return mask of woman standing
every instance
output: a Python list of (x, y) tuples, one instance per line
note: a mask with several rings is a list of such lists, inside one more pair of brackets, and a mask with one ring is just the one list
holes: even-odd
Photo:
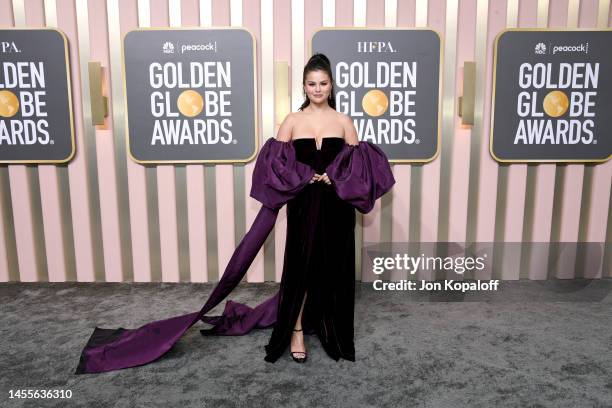
[[(355, 360), (353, 336), (354, 288), (354, 244), (355, 208), (364, 214), (372, 210), (375, 200), (391, 189), (395, 182), (387, 158), (380, 148), (368, 142), (358, 142), (355, 129), (348, 117), (335, 111), (332, 76), (329, 60), (319, 53), (310, 59), (304, 70), (303, 80), (306, 99), (299, 112), (288, 115), (281, 127), (277, 138), (269, 138), (261, 148), (254, 169), (250, 196), (263, 203), (252, 225), (235, 250), (218, 283), (199, 311), (148, 323), (136, 329), (107, 329), (96, 327), (81, 354), (76, 374), (99, 373), (147, 364), (163, 356), (189, 328), (200, 320), (212, 324), (212, 328), (200, 330), (203, 335), (243, 335), (255, 328), (274, 327), (266, 352), (265, 361), (276, 362), (290, 343), (293, 359), (300, 362), (306, 361), (303, 333), (317, 334), (329, 356), (335, 359)], [(229, 299), (221, 316), (204, 316), (230, 294), (241, 281), (275, 224), (279, 209), (287, 203), (287, 238), (282, 280), (278, 293), (253, 308)]]
[(282, 354), (290, 339), (292, 358), (298, 362), (305, 362), (307, 357), (303, 335), (316, 333), (328, 355), (335, 360), (342, 358), (355, 361), (353, 330), (355, 263), (354, 229), (355, 225), (355, 209), (337, 195), (325, 170), (332, 162), (345, 144), (353, 146), (358, 144), (357, 134), (350, 117), (335, 110), (333, 78), (328, 58), (322, 54), (314, 54), (303, 69), (303, 83), (305, 100), (298, 112), (289, 114), (281, 125), (277, 137), (278, 142), (293, 143), (297, 160), (314, 168), (315, 174), (308, 185), (287, 204), (287, 235), (283, 271), (281, 280), (277, 319), (269, 343), (266, 347), (266, 361), (273, 362)]

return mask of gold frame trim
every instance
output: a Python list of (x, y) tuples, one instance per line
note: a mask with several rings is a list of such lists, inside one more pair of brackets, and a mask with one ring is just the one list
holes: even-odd
[[(233, 26), (224, 26), (202, 27), (195, 26), (193, 27), (142, 27), (136, 28), (127, 32), (122, 36), (121, 47), (122, 80), (123, 86), (125, 113), (125, 127), (126, 151), (132, 161), (141, 164), (166, 164), (195, 163), (221, 164), (222, 163), (247, 163), (253, 160), (256, 156), (259, 150), (259, 140), (258, 121), (257, 114), (258, 110), (257, 87), (257, 55), (256, 40), (254, 35), (248, 28)], [(247, 32), (251, 37), (253, 48), (253, 71), (254, 119), (254, 136), (255, 148), (253, 154), (246, 159), (210, 160), (144, 160), (146, 161), (136, 159), (131, 153), (129, 139), (129, 116), (127, 100), (125, 65), (125, 39), (127, 35), (133, 32), (148, 31), (162, 30), (169, 31), (185, 30), (200, 31), (227, 30), (241, 30)]]
[(495, 161), (502, 163), (605, 163), (612, 157), (611, 153), (607, 158), (599, 160), (562, 159), (512, 159), (508, 160), (502, 159), (496, 156), (493, 151), (493, 140), (495, 105), (497, 56), (498, 52), (498, 43), (502, 35), (508, 32), (530, 32), (534, 31), (549, 32), (571, 32), (580, 31), (584, 32), (597, 31), (612, 31), (612, 28), (567, 28), (563, 29), (535, 28), (519, 28), (514, 27), (504, 29), (497, 34), (495, 38), (493, 50), (493, 68), (492, 73), (493, 77), (492, 88), (491, 111), (489, 145), (489, 152)]
[(72, 149), (68, 157), (62, 160), (0, 160), (0, 163), (15, 164), (63, 164), (71, 161), (76, 153), (76, 148), (74, 126), (73, 104), (72, 97), (72, 87), (70, 74), (71, 69), (68, 51), (69, 49), (67, 36), (60, 29), (53, 27), (0, 27), (1, 30), (41, 31), (55, 31), (61, 36), (64, 42), (64, 52), (66, 71), (66, 75), (68, 99), (68, 106), (70, 118), (71, 142)]
[(310, 38), (308, 52), (312, 56), (312, 42), (313, 38), (318, 32), (325, 31), (350, 30), (359, 30), (378, 31), (382, 30), (389, 31), (430, 31), (434, 33), (438, 36), (440, 46), (439, 47), (439, 82), (438, 105), (437, 138), (436, 152), (430, 158), (424, 159), (390, 159), (388, 163), (426, 163), (434, 161), (440, 155), (441, 149), (442, 106), (443, 94), (443, 82), (444, 54), (443, 37), (437, 30), (427, 27), (378, 27), (344, 26), (338, 26), (334, 27), (322, 27), (314, 32)]

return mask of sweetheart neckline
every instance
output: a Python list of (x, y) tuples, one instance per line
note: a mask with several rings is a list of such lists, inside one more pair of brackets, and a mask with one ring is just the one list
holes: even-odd
[(290, 141), (294, 142), (298, 140), (314, 140), (315, 142), (315, 147), (317, 151), (320, 151), (322, 148), (323, 140), (328, 139), (339, 139), (344, 140), (344, 137), (340, 137), (334, 136), (332, 137), (325, 137), (321, 138), (321, 145), (319, 149), (319, 146), (317, 144), (317, 138), (308, 137), (300, 138), (295, 138)]

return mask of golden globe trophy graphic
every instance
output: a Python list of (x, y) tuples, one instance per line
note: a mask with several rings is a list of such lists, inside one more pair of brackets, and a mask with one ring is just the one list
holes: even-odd
[(362, 107), (364, 111), (369, 115), (373, 117), (377, 117), (383, 115), (387, 110), (389, 103), (389, 101), (385, 93), (379, 90), (375, 89), (367, 92), (362, 99)]
[(194, 117), (198, 115), (202, 112), (204, 106), (204, 102), (201, 94), (196, 91), (192, 90), (187, 90), (182, 92), (179, 96), (177, 100), (177, 106), (179, 111), (185, 116), (190, 117)]
[(19, 108), (19, 102), (17, 96), (11, 91), (4, 90), (0, 92), (0, 116), (7, 118), (14, 116), (18, 112)]
[(569, 106), (569, 97), (562, 91), (556, 90), (548, 93), (545, 97), (543, 101), (543, 106), (544, 112), (548, 115), (552, 117), (559, 117), (565, 114)]

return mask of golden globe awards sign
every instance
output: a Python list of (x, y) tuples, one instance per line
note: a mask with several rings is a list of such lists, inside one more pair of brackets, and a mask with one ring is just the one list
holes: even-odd
[(128, 129), (128, 144), (132, 159), (140, 163), (185, 162), (245, 162), (251, 160), (257, 150), (256, 127), (255, 68), (254, 59), (255, 47), (254, 38), (246, 29), (149, 29), (131, 31), (124, 37), (124, 60)]
[(317, 31), (312, 38), (310, 54), (321, 52), (329, 58), (335, 83), (336, 109), (352, 118), (360, 141), (369, 141), (379, 146), (392, 162), (424, 162), (432, 160), (436, 157), (439, 147), (440, 111), (439, 107), (441, 50), (440, 37), (435, 31), (424, 29), (337, 29), (331, 28)]
[(0, 34), (0, 163), (63, 163), (69, 161), (75, 153), (67, 40), (63, 33), (54, 29), (1, 29)]
[(609, 49), (612, 42), (612, 31), (579, 31), (525, 30), (511, 29), (498, 34), (495, 44), (493, 98), (490, 150), (493, 157), (500, 162), (595, 162), (609, 160), (612, 150), (612, 54)]

